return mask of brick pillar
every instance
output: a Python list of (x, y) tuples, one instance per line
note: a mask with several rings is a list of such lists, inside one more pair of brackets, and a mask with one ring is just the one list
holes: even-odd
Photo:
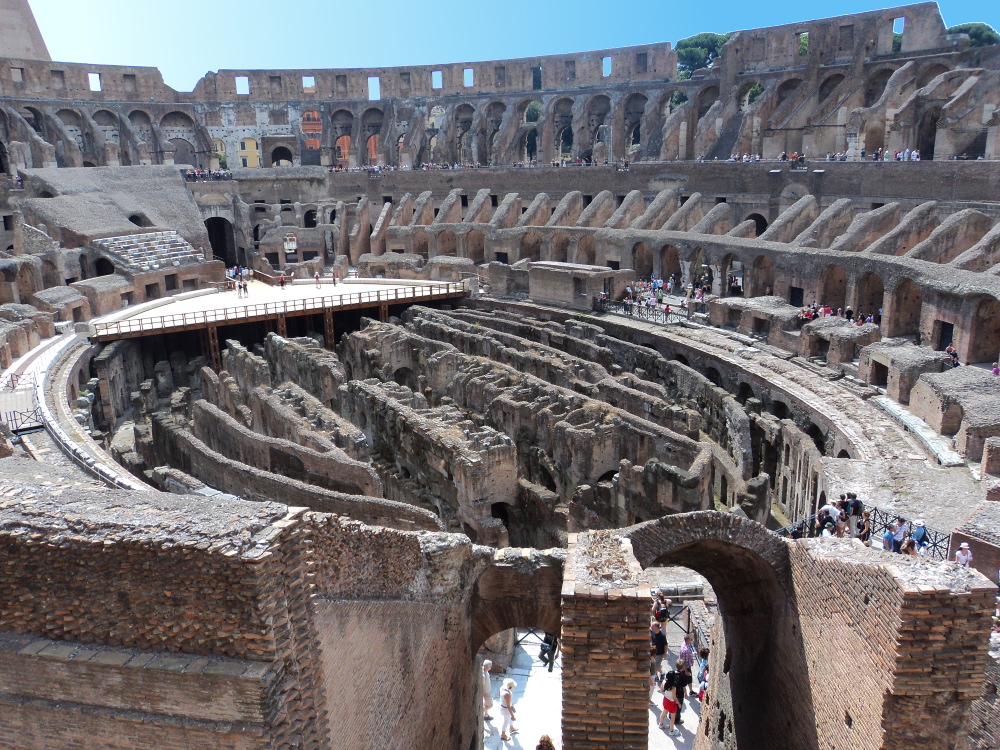
[[(617, 750), (646, 750), (648, 737), (648, 663), (650, 592), (648, 586), (616, 588), (574, 581), (572, 567), (567, 564), (562, 593), (562, 619), (563, 685), (562, 737), (564, 750), (578, 750), (613, 747)], [(570, 534), (570, 558), (576, 535)]]

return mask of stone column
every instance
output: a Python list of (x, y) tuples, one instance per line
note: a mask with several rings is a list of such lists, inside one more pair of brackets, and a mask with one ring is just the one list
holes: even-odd
[(608, 580), (606, 584), (575, 580), (570, 560), (579, 559), (575, 549), (578, 535), (570, 533), (568, 557), (561, 598), (562, 606), (563, 695), (562, 734), (564, 750), (591, 750), (610, 748), (618, 750), (646, 750), (648, 739), (648, 662), (650, 594), (648, 585), (623, 586)]

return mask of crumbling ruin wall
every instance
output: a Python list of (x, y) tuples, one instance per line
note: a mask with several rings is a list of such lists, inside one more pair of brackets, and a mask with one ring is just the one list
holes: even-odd
[(297, 384), (322, 402), (328, 407), (334, 404), (338, 388), (346, 379), (336, 354), (318, 345), (314, 340), (306, 338), (286, 339), (272, 333), (267, 336), (264, 343), (265, 357), (270, 365), (274, 384), (289, 382)]
[(273, 438), (251, 431), (208, 402), (200, 400), (191, 405), (191, 429), (193, 434), (213, 450), (235, 461), (266, 471), (337, 492), (382, 497), (381, 482), (370, 466), (351, 459), (335, 447), (322, 453), (278, 438)]
[(195, 477), (218, 490), (256, 501), (267, 502), (277, 498), (294, 506), (300, 506), (323, 512), (346, 515), (366, 522), (397, 528), (438, 530), (441, 523), (433, 514), (415, 507), (378, 498), (344, 494), (280, 476), (230, 459), (212, 450), (168, 415), (158, 413), (151, 416), (151, 434), (149, 439), (138, 443), (140, 454), (149, 466), (169, 465)]
[(333, 447), (341, 449), (351, 458), (358, 461), (368, 461), (369, 451), (364, 431), (343, 417), (325, 406), (319, 400), (296, 384), (285, 382), (275, 389), (255, 388), (250, 395), (250, 406), (253, 426), (256, 431), (269, 436), (279, 438), (320, 451), (325, 451)]
[(134, 340), (120, 340), (107, 345), (92, 361), (93, 371), (98, 379), (98, 397), (93, 407), (94, 415), (99, 424), (113, 429), (131, 407), (131, 393), (138, 390), (144, 378), (144, 369), (139, 347)]

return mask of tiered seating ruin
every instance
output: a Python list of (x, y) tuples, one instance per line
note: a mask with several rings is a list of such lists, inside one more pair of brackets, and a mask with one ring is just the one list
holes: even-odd
[(99, 249), (119, 257), (129, 265), (144, 271), (173, 267), (195, 262), (200, 263), (206, 260), (204, 251), (196, 249), (175, 231), (171, 230), (100, 239), (94, 241), (94, 245)]

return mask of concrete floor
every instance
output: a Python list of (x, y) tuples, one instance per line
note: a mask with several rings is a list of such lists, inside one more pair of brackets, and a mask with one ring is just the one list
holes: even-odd
[[(494, 675), (491, 682), (494, 707), (491, 711), (493, 721), (484, 723), (484, 750), (534, 750), (541, 735), (548, 734), (557, 748), (561, 748), (561, 675), (562, 659), (558, 656), (553, 671), (549, 673), (538, 657), (541, 637), (518, 630), (518, 638), (523, 640), (517, 647), (511, 668), (503, 675)], [(699, 720), (700, 704), (696, 699), (685, 700), (682, 713), (681, 735), (672, 737), (667, 735), (667, 726), (659, 729), (658, 722), (662, 708), (662, 694), (655, 693), (656, 705), (649, 704), (649, 750), (689, 750), (693, 747)], [(498, 701), (501, 683), (508, 678), (514, 679), (517, 684), (514, 694), (514, 705), (518, 720), (514, 723), (518, 730), (507, 743), (500, 741), (501, 718)], [(684, 635), (678, 626), (672, 625), (667, 631), (670, 656), (664, 660), (664, 664), (675, 662)]]

